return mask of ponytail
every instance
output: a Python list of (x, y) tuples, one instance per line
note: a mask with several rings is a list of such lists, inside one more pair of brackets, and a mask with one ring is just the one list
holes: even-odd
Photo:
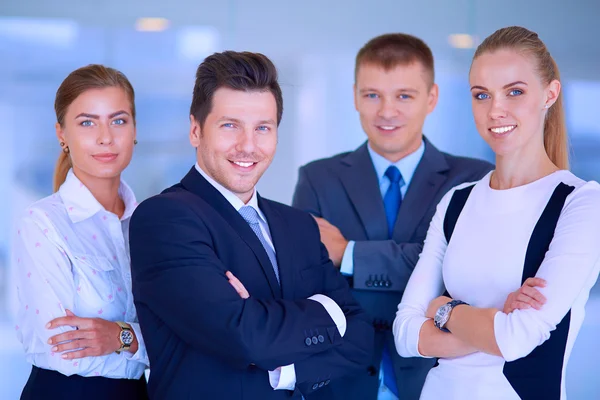
[(61, 153), (57, 161), (56, 166), (54, 171), (53, 182), (53, 192), (57, 192), (62, 184), (65, 182), (68, 172), (72, 166), (69, 154), (61, 150)]

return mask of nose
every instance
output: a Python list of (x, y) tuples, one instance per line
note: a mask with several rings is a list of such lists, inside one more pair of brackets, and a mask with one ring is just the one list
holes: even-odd
[(383, 97), (378, 111), (378, 115), (380, 118), (387, 119), (392, 119), (398, 115), (398, 111), (396, 107), (394, 106), (394, 102), (388, 99), (384, 98)]
[(252, 128), (247, 128), (238, 135), (236, 146), (236, 151), (249, 154), (254, 152), (256, 147), (255, 141), (256, 137), (255, 133)]
[(109, 127), (102, 123), (100, 123), (99, 126), (98, 136), (97, 140), (97, 144), (102, 145), (108, 145), (112, 144), (113, 140), (113, 135)]
[(506, 108), (502, 101), (501, 101), (497, 99), (493, 99), (490, 103), (490, 108), (488, 114), (491, 120), (492, 119), (501, 119), (506, 117), (507, 115)]

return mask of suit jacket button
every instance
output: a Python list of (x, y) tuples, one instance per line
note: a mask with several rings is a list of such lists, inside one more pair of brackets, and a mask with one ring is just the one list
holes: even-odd
[(369, 366), (367, 369), (368, 375), (370, 376), (374, 376), (376, 375), (377, 371), (374, 366)]
[(318, 337), (318, 341), (321, 343), (325, 342), (324, 341), (324, 337), (323, 335), (319, 335)]
[(367, 287), (371, 287), (373, 286), (373, 282), (371, 280), (367, 280), (366, 282), (365, 280), (365, 284)]
[(312, 339), (312, 343), (314, 344), (318, 344), (318, 340), (316, 336), (313, 336)]
[(319, 388), (319, 384), (315, 383), (312, 387), (313, 390), (315, 390)]
[(323, 382), (325, 381), (323, 381), (319, 383), (319, 388), (323, 387), (325, 383)]
[(329, 381), (331, 380), (327, 379), (324, 384), (327, 385), (331, 382)]
[(392, 284), (390, 280), (386, 280), (385, 283), (385, 287), (387, 287), (387, 288), (391, 287)]
[(308, 346), (309, 346), (313, 343), (312, 342), (311, 338), (306, 338), (305, 340), (305, 344)]

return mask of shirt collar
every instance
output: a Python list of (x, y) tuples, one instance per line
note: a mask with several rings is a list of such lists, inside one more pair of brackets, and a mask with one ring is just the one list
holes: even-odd
[[(91, 217), (100, 211), (106, 211), (104, 208), (96, 199), (86, 186), (77, 178), (72, 169), (70, 169), (67, 174), (65, 182), (59, 188), (58, 192), (70, 218), (73, 223), (80, 222)], [(125, 211), (120, 221), (130, 218), (137, 206), (137, 202), (134, 194), (131, 188), (121, 179), (118, 193), (125, 205)]]
[(237, 212), (244, 206), (250, 206), (256, 210), (263, 223), (266, 223), (266, 218), (258, 206), (258, 196), (255, 188), (251, 197), (247, 204), (246, 204), (236, 195), (231, 191), (219, 183), (210, 176), (196, 163), (195, 167), (198, 172), (216, 189), (222, 194), (225, 198), (234, 208)]
[(424, 141), (422, 141), (418, 149), (414, 152), (406, 156), (395, 163), (393, 163), (388, 160), (374, 151), (369, 143), (367, 147), (377, 175), (380, 186), (385, 178), (385, 172), (389, 166), (394, 165), (398, 168), (406, 185), (410, 185), (409, 184), (420, 161), (424, 153), (425, 147)]

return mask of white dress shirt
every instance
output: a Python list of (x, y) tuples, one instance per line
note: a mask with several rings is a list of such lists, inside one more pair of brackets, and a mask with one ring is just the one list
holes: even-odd
[[(73, 375), (92, 377), (139, 379), (149, 363), (132, 296), (128, 235), (130, 218), (137, 204), (133, 191), (122, 181), (118, 192), (125, 204), (125, 213), (120, 219), (114, 214), (105, 210), (83, 183), (70, 170), (64, 183), (56, 193), (38, 201), (29, 207), (17, 221), (12, 256), (19, 307), (15, 329), (18, 337), (24, 348), (28, 362), (40, 368), (54, 370), (68, 376)], [(66, 315), (66, 308), (79, 317), (100, 318), (110, 321), (124, 321), (132, 326), (138, 341), (138, 351), (134, 354), (128, 352), (71, 360), (63, 360), (60, 354), (55, 354), (47, 342), (50, 337), (75, 329), (71, 327), (61, 327), (50, 330), (45, 327), (49, 321)]]
[[(560, 215), (552, 241), (536, 275), (547, 282), (547, 286), (535, 288), (548, 299), (539, 311), (533, 308), (514, 311), (508, 314), (498, 311), (494, 319), (494, 335), (502, 356), (488, 354), (480, 351), (461, 357), (439, 359), (439, 365), (429, 372), (420, 399), (454, 399), (519, 400), (518, 395), (503, 372), (505, 363), (526, 357), (538, 346), (546, 341), (569, 310), (571, 314), (562, 368), (561, 393), (556, 393), (555, 399), (566, 399), (565, 373), (570, 353), (584, 318), (589, 293), (597, 279), (600, 268), (600, 186), (595, 181), (585, 182), (564, 169), (528, 184), (505, 190), (494, 190), (489, 187), (491, 172), (474, 186), (459, 218), (449, 245), (444, 236), (443, 224), (446, 211), (455, 190), (465, 187), (470, 183), (461, 184), (443, 197), (432, 220), (421, 256), (408, 282), (393, 325), (396, 348), (402, 357), (423, 357), (418, 351), (421, 327), (428, 319), (425, 315), (430, 301), (442, 294), (445, 287), (454, 299), (462, 300), (476, 307), (502, 309), (507, 296), (521, 286), (525, 258), (532, 232), (557, 185), (562, 182), (575, 188), (567, 198)], [(544, 357), (533, 358), (530, 368), (535, 368), (535, 362), (546, 363)]]
[[(246, 204), (232, 192), (217, 182), (211, 177), (196, 163), (196, 169), (211, 185), (217, 189), (234, 208), (238, 211), (245, 206), (250, 206), (256, 210), (259, 216), (260, 229), (268, 244), (272, 249), (276, 253), (265, 216), (258, 206), (257, 192), (254, 190), (251, 198)], [(280, 367), (274, 371), (268, 371), (270, 384), (276, 390), (282, 389), (291, 390), (295, 390), (296, 379), (294, 363), (286, 366)], [(341, 336), (345, 334), (347, 322), (344, 314), (340, 307), (330, 298), (321, 294), (317, 294), (308, 298), (322, 304), (336, 325)]]

